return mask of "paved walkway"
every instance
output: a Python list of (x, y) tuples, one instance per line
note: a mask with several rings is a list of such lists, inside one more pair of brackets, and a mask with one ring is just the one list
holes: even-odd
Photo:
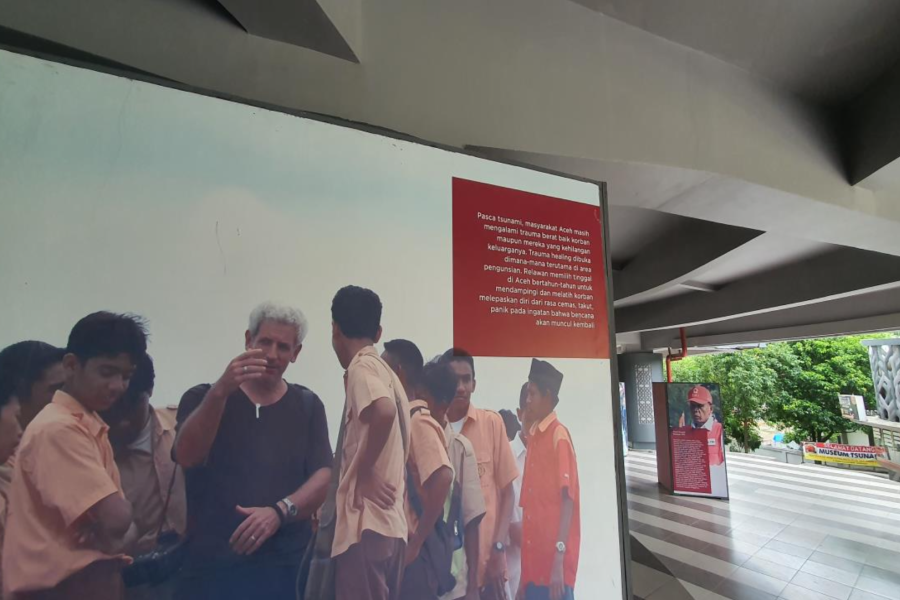
[(768, 600), (900, 600), (900, 485), (881, 476), (812, 465), (788, 465), (766, 458), (730, 453), (727, 458), (731, 501), (668, 495), (658, 487), (654, 452), (630, 451), (626, 460), (634, 594), (645, 600), (699, 599)]

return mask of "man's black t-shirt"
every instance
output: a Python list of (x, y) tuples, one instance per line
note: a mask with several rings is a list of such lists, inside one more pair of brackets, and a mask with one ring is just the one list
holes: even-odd
[[(263, 561), (269, 564), (297, 565), (313, 532), (309, 519), (284, 525), (253, 554), (246, 558), (231, 552), (229, 540), (244, 517), (237, 513), (236, 507), (268, 507), (296, 491), (319, 469), (332, 466), (332, 453), (323, 403), (312, 391), (300, 385), (288, 384), (287, 392), (278, 402), (258, 408), (241, 389), (229, 396), (215, 440), (204, 465), (186, 470), (189, 549), (186, 570), (193, 571), (231, 567)], [(200, 404), (211, 386), (203, 383), (184, 393), (178, 408), (177, 419), (179, 428)]]

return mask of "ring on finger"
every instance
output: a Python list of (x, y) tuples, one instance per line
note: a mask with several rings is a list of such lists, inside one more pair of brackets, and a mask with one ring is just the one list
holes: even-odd
[(247, 366), (245, 366), (247, 365), (243, 366), (243, 373), (246, 373), (247, 371)]
[(258, 538), (256, 536), (252, 535), (251, 534), (250, 539), (251, 541), (256, 542), (258, 541)]

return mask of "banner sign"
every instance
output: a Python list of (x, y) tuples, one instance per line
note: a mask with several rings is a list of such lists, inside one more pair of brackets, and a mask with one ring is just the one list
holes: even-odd
[(727, 474), (726, 470), (723, 419), (720, 388), (715, 384), (672, 383), (666, 385), (666, 395), (672, 481), (672, 491), (677, 494), (696, 495), (718, 498), (728, 498)]
[(804, 442), (804, 460), (819, 461), (829, 463), (874, 467), (878, 466), (877, 459), (887, 457), (885, 448), (870, 446), (860, 446), (826, 443)]

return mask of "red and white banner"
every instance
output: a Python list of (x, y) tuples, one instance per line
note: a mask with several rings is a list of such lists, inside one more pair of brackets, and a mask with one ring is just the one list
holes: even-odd
[(874, 467), (878, 466), (877, 459), (886, 457), (886, 449), (881, 447), (845, 445), (841, 444), (804, 442), (804, 459), (807, 460), (843, 464)]

